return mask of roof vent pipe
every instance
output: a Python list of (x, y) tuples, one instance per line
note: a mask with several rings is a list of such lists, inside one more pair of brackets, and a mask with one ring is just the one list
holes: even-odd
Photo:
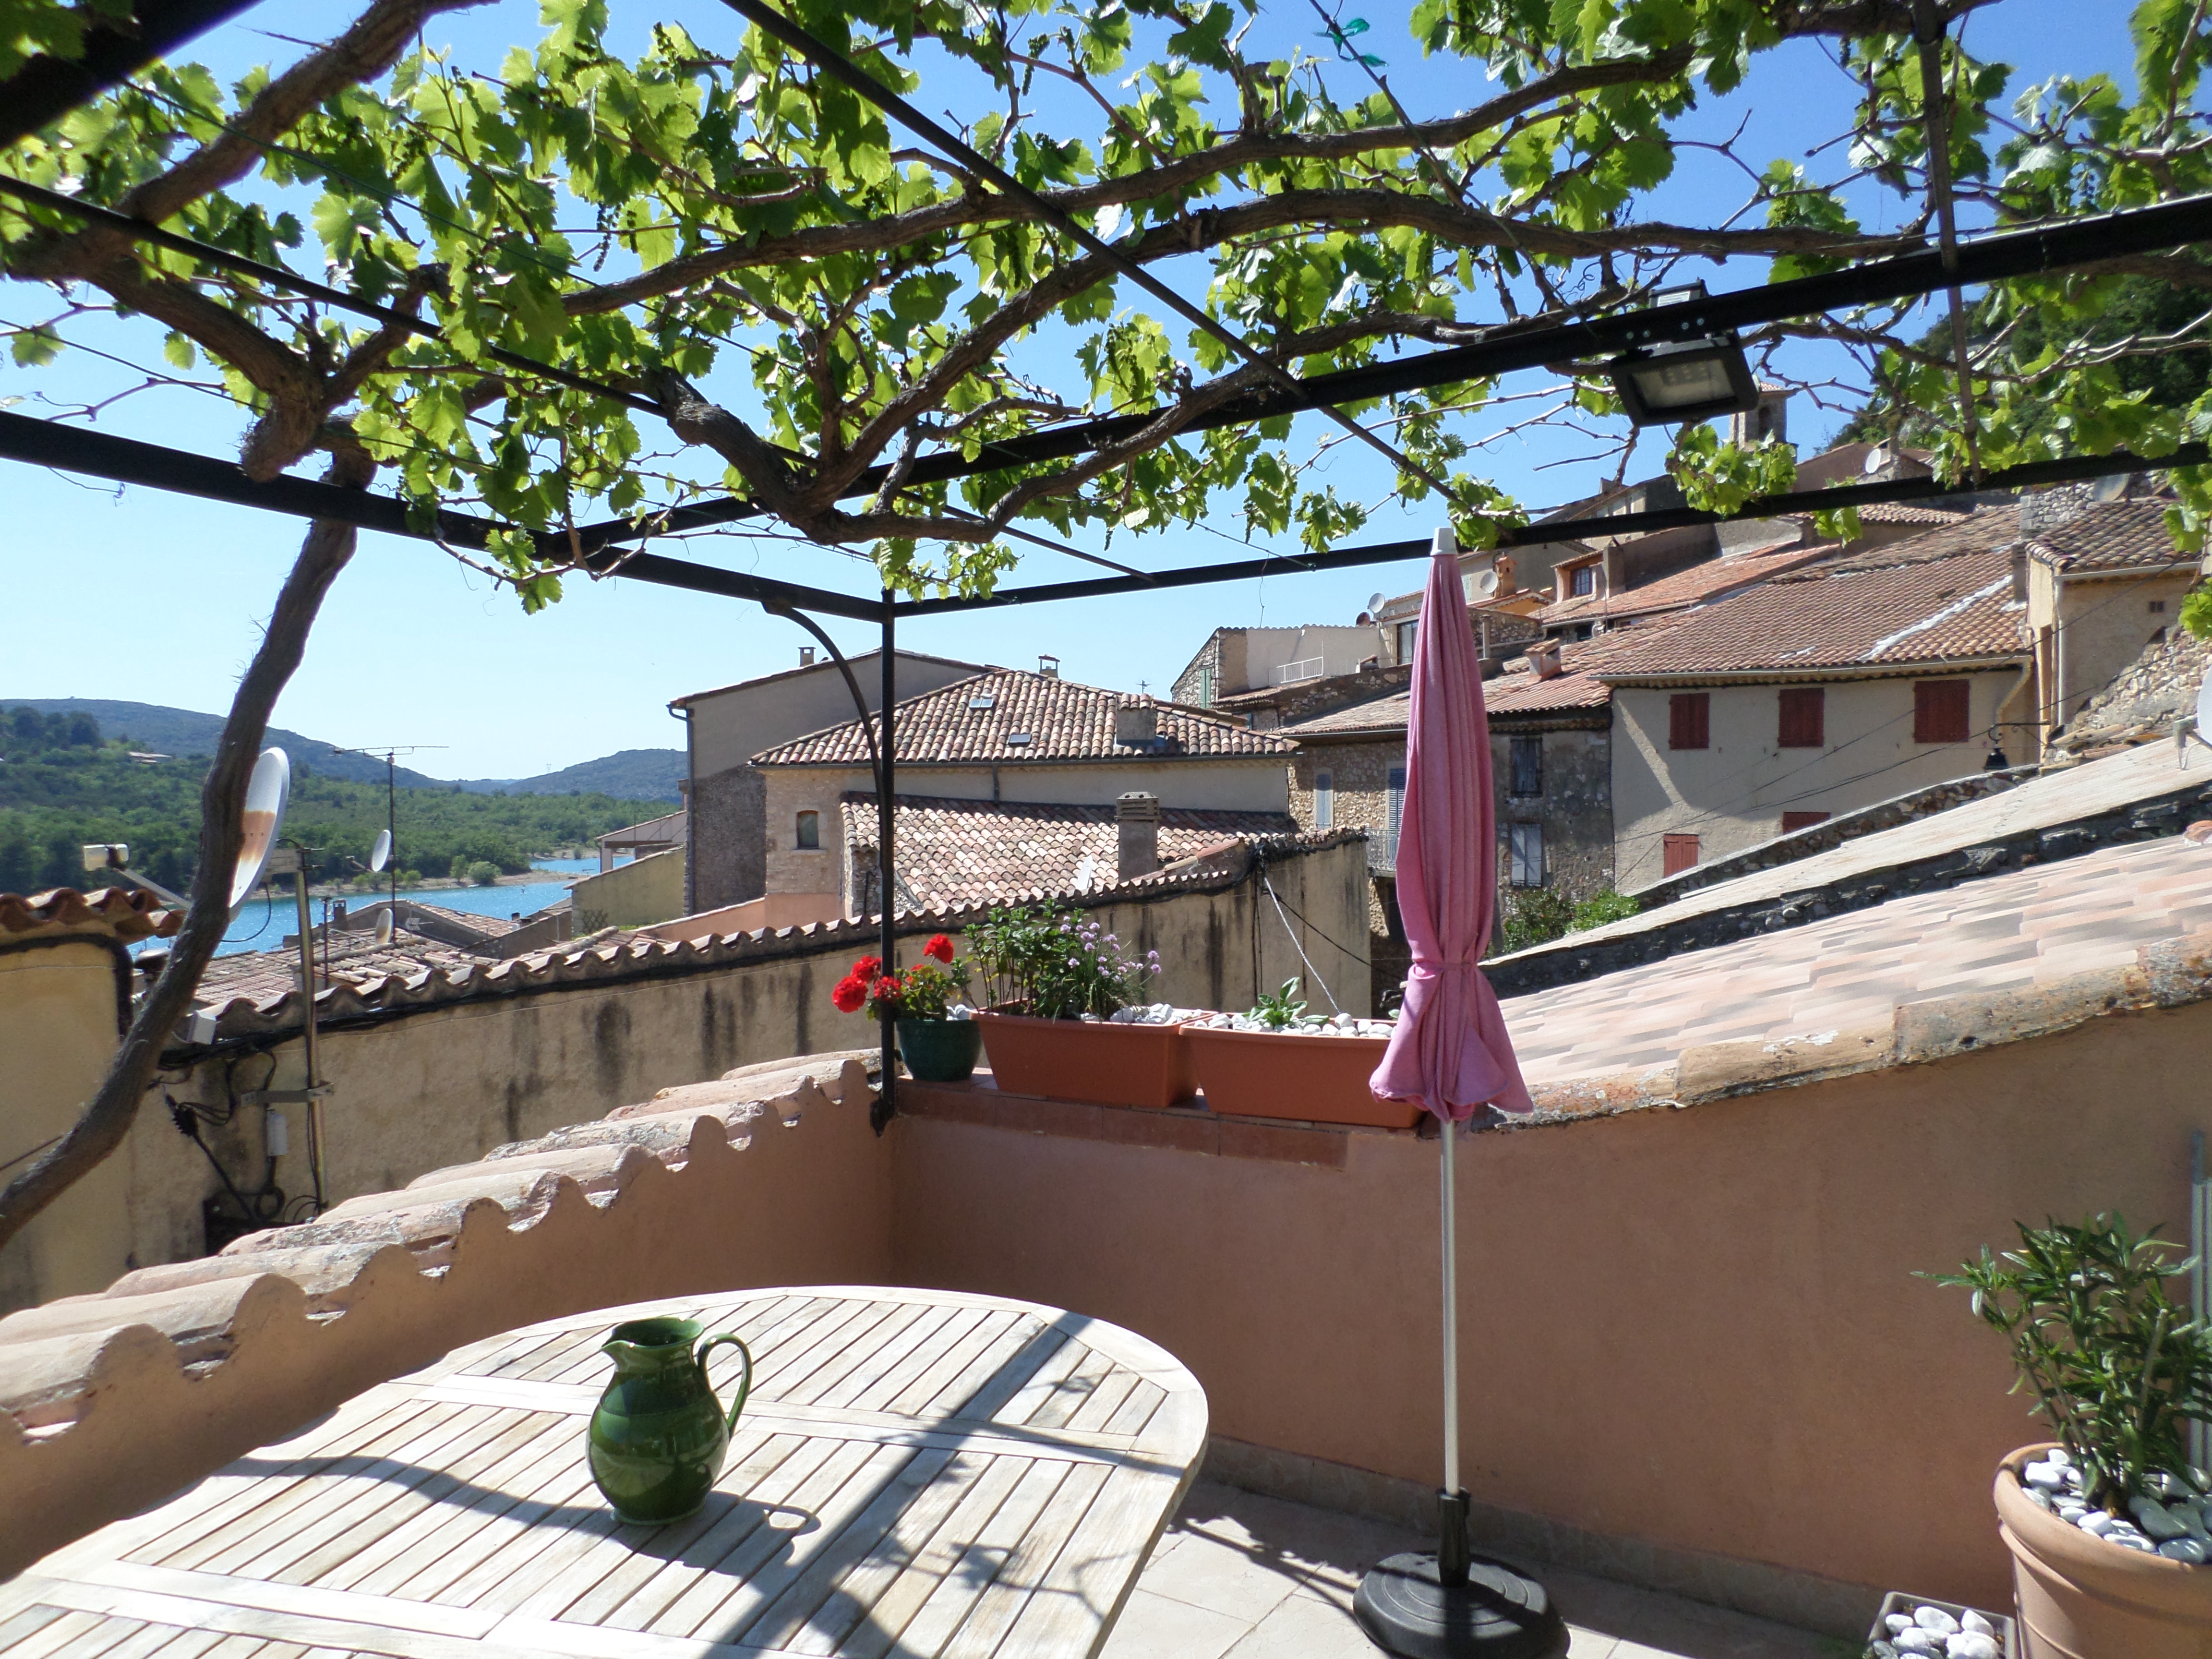
[(1159, 867), (1158, 844), (1160, 804), (1158, 797), (1145, 792), (1128, 792), (1118, 796), (1115, 812), (1118, 834), (1118, 878), (1125, 882), (1152, 872)]

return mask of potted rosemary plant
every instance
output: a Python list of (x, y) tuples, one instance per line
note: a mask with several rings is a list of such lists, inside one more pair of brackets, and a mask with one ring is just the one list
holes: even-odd
[(1221, 1014), (1184, 1023), (1183, 1034), (1191, 1047), (1208, 1109), (1226, 1115), (1399, 1128), (1413, 1127), (1422, 1112), (1418, 1102), (1376, 1099), (1368, 1082), (1387, 1050), (1390, 1023), (1312, 1014), (1297, 994), (1301, 981), (1293, 977), (1243, 1015)]
[(978, 1016), (996, 1082), (1004, 1090), (1094, 1103), (1164, 1108), (1196, 1093), (1189, 1051), (1172, 1018), (1148, 1019), (1143, 995), (1161, 969), (1156, 951), (1138, 958), (1098, 921), (1062, 907), (1042, 905), (997, 908), (967, 930), (968, 943), (989, 985), (988, 1010)]
[(959, 1082), (971, 1076), (980, 1053), (981, 1032), (965, 1000), (972, 974), (969, 964), (958, 958), (947, 935), (937, 934), (923, 948), (924, 961), (902, 972), (884, 973), (880, 957), (860, 957), (831, 994), (834, 1005), (845, 1012), (867, 1011), (871, 1017), (894, 1023), (899, 1052), (909, 1073), (917, 1081)]
[(1973, 1311), (2011, 1342), (2019, 1382), (2058, 1439), (2016, 1450), (2001, 1462), (1994, 1492), (2003, 1537), (2014, 1559), (2014, 1580), (2028, 1659), (2156, 1659), (2212, 1651), (2212, 1495), (2206, 1472), (2187, 1460), (2187, 1424), (2212, 1420), (2212, 1336), (2166, 1289), (2194, 1265), (2155, 1231), (2137, 1238), (2118, 1214), (2100, 1214), (2076, 1226), (2022, 1227), (2021, 1249), (1974, 1261), (1936, 1282), (1972, 1291)]

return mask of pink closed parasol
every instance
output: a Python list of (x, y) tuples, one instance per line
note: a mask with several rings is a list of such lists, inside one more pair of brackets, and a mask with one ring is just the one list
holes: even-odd
[(1468, 1494), (1459, 1485), (1455, 1167), (1457, 1126), (1486, 1104), (1514, 1114), (1533, 1110), (1495, 994), (1479, 966), (1495, 919), (1497, 855), (1489, 732), (1480, 665), (1451, 531), (1437, 532), (1416, 641), (1411, 688), (1405, 787), (1395, 860), (1397, 902), (1412, 959), (1401, 1015), (1370, 1087), (1380, 1098), (1418, 1101), (1440, 1121), (1443, 1312), (1444, 1463), (1437, 1554), (1392, 1556), (1364, 1577), (1354, 1607), (1369, 1636), (1389, 1651), (1418, 1659), (1475, 1653), (1503, 1659), (1547, 1659), (1566, 1653), (1568, 1631), (1541, 1586), (1501, 1562), (1472, 1558), (1468, 1538)]

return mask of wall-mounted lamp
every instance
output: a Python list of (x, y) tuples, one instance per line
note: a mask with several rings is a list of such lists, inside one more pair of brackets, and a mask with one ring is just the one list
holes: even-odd
[[(1640, 426), (1686, 423), (1759, 408), (1760, 394), (1741, 349), (1732, 331), (1699, 339), (1655, 345), (1631, 352), (1609, 362), (1607, 371), (1634, 425)], [(1706, 297), (1703, 283), (1699, 283), (1661, 291), (1651, 297), (1652, 306), (1694, 303)]]

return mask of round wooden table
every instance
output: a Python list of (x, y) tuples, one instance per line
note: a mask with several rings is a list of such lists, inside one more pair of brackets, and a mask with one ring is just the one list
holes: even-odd
[[(724, 1293), (593, 1311), (500, 1335), (364, 1394), (295, 1437), (240, 1459), (159, 1509), (106, 1528), (0, 1587), (0, 1649), (15, 1659), (97, 1655), (103, 1659), (275, 1659), (354, 1654), (423, 1659), (563, 1654), (601, 1659), (769, 1659), (776, 1655), (1040, 1658), (1095, 1654), (1196, 1471), (1207, 1436), (1205, 1395), (1188, 1371), (1156, 1345), (1107, 1322), (1034, 1304), (962, 1293), (871, 1287), (811, 1287)], [(699, 1515), (661, 1528), (618, 1524), (590, 1482), (584, 1425), (612, 1369), (598, 1347), (613, 1324), (669, 1313), (744, 1335), (757, 1358), (757, 1381), (715, 1490)]]

